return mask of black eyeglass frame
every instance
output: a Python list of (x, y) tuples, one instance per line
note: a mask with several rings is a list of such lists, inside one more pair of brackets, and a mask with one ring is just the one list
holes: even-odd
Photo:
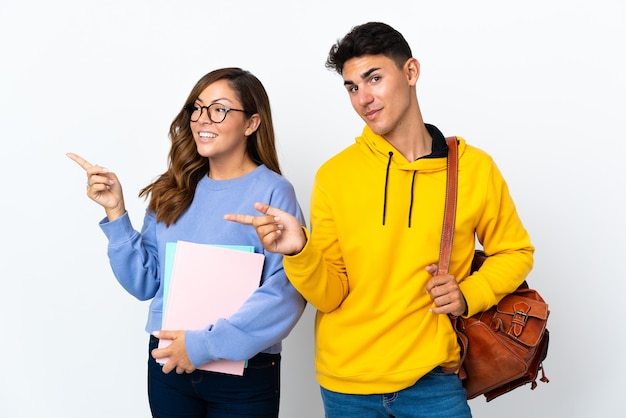
[[(214, 123), (222, 123), (226, 118), (229, 112), (232, 111), (245, 112), (243, 113), (250, 114), (246, 110), (233, 108), (224, 105), (220, 103), (213, 103), (208, 106), (202, 106), (194, 104), (190, 104), (185, 107), (188, 112), (189, 118), (191, 122), (197, 122), (201, 117), (204, 109), (206, 109), (206, 112), (210, 121)], [(211, 108), (216, 106), (223, 110), (223, 118), (219, 121), (214, 120), (211, 115)], [(192, 114), (199, 110), (199, 113), (197, 119), (192, 119)]]

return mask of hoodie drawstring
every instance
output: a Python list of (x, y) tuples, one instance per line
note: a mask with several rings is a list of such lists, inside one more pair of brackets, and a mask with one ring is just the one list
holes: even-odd
[(410, 197), (410, 204), (408, 218), (408, 228), (411, 228), (411, 224), (412, 210), (414, 198), (414, 186), (416, 175), (416, 171), (413, 171), (411, 186)]
[[(387, 196), (390, 167), (393, 155), (392, 151), (388, 152), (389, 157), (388, 162), (386, 169), (384, 193), (382, 224), (384, 227), (386, 219), (386, 212)], [(414, 197), (414, 187), (416, 175), (417, 171), (413, 171), (411, 186), (410, 195), (410, 203), (408, 217), (408, 228), (411, 228), (411, 222), (412, 212)]]
[(389, 151), (388, 155), (389, 155), (388, 163), (386, 169), (386, 171), (384, 193), (383, 212), (382, 223), (383, 227), (385, 225), (386, 215), (387, 192), (388, 181), (389, 177), (390, 165), (392, 160), (393, 152)]

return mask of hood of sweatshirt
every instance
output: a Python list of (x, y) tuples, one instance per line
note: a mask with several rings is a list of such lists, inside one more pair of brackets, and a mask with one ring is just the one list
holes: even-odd
[(407, 161), (402, 154), (386, 140), (383, 137), (376, 134), (366, 125), (361, 136), (356, 138), (356, 142), (368, 148), (371, 152), (373, 158), (383, 161), (386, 166), (385, 174), (385, 179), (384, 198), (382, 204), (382, 224), (385, 225), (388, 194), (387, 192), (389, 184), (389, 174), (391, 170), (399, 170), (412, 172), (412, 179), (410, 189), (406, 191), (410, 194), (410, 202), (408, 210), (408, 219), (407, 224), (410, 229), (411, 225), (411, 220), (414, 198), (415, 179), (418, 172), (436, 171), (445, 170), (447, 162), (448, 147), (444, 136), (436, 126), (429, 124), (424, 124), (432, 139), (432, 149), (431, 154), (421, 157), (414, 161)]

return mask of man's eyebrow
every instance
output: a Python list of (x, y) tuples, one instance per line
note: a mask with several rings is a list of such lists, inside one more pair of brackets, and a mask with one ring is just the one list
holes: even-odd
[[(380, 69), (380, 67), (375, 67), (368, 69), (368, 70), (361, 74), (361, 79), (365, 79), (369, 77), (372, 73)], [(345, 80), (344, 82), (344, 86), (347, 85), (351, 85), (355, 84), (353, 81), (349, 80)]]

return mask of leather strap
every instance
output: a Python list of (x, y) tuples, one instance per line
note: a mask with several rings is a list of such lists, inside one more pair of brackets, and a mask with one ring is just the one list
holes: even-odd
[(445, 138), (449, 149), (447, 160), (447, 182), (443, 224), (438, 271), (438, 275), (444, 275), (449, 273), (451, 255), (454, 231), (455, 223), (458, 188), (458, 138), (456, 136)]
[[(445, 138), (449, 149), (447, 161), (447, 182), (444, 212), (444, 217), (438, 269), (438, 274), (443, 275), (449, 273), (455, 223), (458, 188), (458, 138), (456, 136)], [(466, 379), (467, 374), (462, 366), (465, 358), (468, 341), (467, 337), (462, 333), (457, 332), (457, 336), (461, 347), (461, 357), (459, 362), (456, 366), (449, 368), (443, 368), (444, 372), (449, 373), (458, 373), (460, 380)], [(450, 315), (450, 319), (454, 330), (457, 331), (457, 317)]]

